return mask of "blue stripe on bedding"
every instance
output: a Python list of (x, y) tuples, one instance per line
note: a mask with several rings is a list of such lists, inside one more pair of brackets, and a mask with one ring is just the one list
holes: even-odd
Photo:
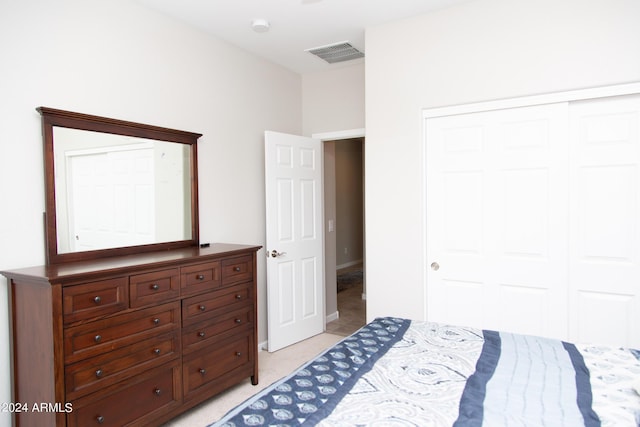
[(573, 344), (563, 343), (566, 350), (569, 354), (575, 370), (576, 375), (577, 399), (577, 403), (584, 418), (586, 427), (599, 427), (601, 424), (600, 419), (592, 408), (593, 397), (590, 382), (590, 373), (584, 362), (584, 358)]
[(453, 427), (506, 426), (551, 426), (564, 425), (594, 427), (600, 426), (600, 420), (591, 408), (592, 401), (588, 370), (581, 355), (573, 345), (561, 341), (517, 334), (484, 331), (485, 342), (474, 373), (468, 379), (460, 402), (459, 415)]
[(483, 330), (484, 340), (483, 348), (480, 355), (476, 363), (476, 370), (468, 379), (460, 401), (459, 416), (452, 427), (478, 427), (482, 425), (484, 410), (482, 403), (485, 401), (486, 389), (486, 385), (493, 375), (500, 357), (501, 351), (501, 340), (499, 332)]
[(396, 342), (400, 341), (411, 323), (410, 320), (394, 318), (377, 318), (289, 376), (263, 390), (210, 426), (227, 427), (271, 425), (314, 425), (329, 415), (340, 401), (349, 391), (361, 376), (370, 371), (373, 366)]

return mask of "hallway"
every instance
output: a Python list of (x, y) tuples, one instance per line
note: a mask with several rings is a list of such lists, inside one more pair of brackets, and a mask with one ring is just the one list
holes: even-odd
[[(327, 323), (325, 332), (343, 336), (348, 336), (366, 324), (366, 301), (362, 299), (363, 291), (363, 280), (352, 280), (341, 287), (339, 278), (339, 287), (344, 288), (337, 293), (337, 301), (339, 317), (337, 320)], [(343, 269), (337, 272), (339, 277), (342, 275), (362, 271), (363, 266), (360, 264), (355, 266)]]

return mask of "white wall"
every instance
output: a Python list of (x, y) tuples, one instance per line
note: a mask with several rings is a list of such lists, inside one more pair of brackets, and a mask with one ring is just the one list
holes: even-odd
[(421, 110), (427, 108), (637, 81), (640, 77), (640, 5), (637, 0), (477, 0), (448, 9), (368, 29), (366, 36), (366, 190), (367, 316), (395, 315), (419, 319), (426, 317), (424, 270), (426, 265), (423, 232), (423, 145)]
[[(365, 119), (364, 100), (364, 63), (360, 60), (353, 63), (341, 64), (327, 71), (306, 74), (302, 76), (302, 101), (303, 135), (308, 136), (320, 133), (329, 133), (364, 128)], [(335, 147), (334, 143), (326, 142), (325, 147), (325, 280), (327, 285), (325, 296), (325, 310), (329, 320), (335, 319), (337, 312), (336, 279), (336, 232), (328, 232), (327, 221), (331, 219), (335, 220), (336, 211), (335, 198)]]
[[(262, 60), (177, 22), (125, 0), (24, 0), (3, 2), (0, 6), (0, 51), (3, 57), (0, 72), (0, 193), (3, 206), (0, 212), (0, 270), (44, 263), (44, 235), (43, 231), (44, 187), (40, 117), (35, 108), (40, 105), (203, 133), (199, 143), (200, 199), (200, 228), (202, 241), (264, 244), (264, 162), (263, 133), (265, 129), (300, 134), (302, 130), (301, 79), (299, 75)], [(0, 402), (10, 402), (7, 292), (5, 279), (0, 277)], [(259, 256), (259, 339), (266, 340), (265, 257)], [(0, 425), (9, 425), (8, 413), (0, 415)]]
[(315, 73), (309, 73), (302, 76), (303, 100), (303, 135), (308, 136), (317, 133), (332, 132), (365, 128), (364, 92), (365, 88), (364, 62), (357, 62), (351, 66), (342, 64), (337, 68)]

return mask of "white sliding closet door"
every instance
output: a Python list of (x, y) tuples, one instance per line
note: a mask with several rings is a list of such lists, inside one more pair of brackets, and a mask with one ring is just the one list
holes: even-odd
[(553, 337), (567, 340), (640, 347), (640, 110), (640, 95), (616, 97), (495, 110), (426, 119), (426, 184), (427, 316), (429, 320)]
[(567, 177), (568, 145), (566, 131), (567, 104), (559, 104), (501, 110), (429, 119), (427, 123), (427, 229), (428, 289), (427, 308), (429, 320), (564, 338), (567, 333), (567, 239), (566, 226), (568, 212), (567, 197)]
[(577, 102), (571, 104), (571, 204), (570, 244), (571, 340), (623, 344), (640, 348), (640, 218), (640, 142), (639, 137), (640, 113), (640, 95)]

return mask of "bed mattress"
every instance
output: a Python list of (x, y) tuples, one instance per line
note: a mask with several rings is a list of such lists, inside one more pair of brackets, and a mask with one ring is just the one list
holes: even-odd
[(485, 426), (497, 427), (532, 426), (640, 426), (640, 396), (635, 388), (640, 375), (640, 353), (632, 349), (574, 344), (546, 338), (389, 317), (376, 319), (288, 376), (270, 386), (231, 411), (212, 426), (219, 427), (268, 425), (341, 426), (449, 426), (462, 427)]

